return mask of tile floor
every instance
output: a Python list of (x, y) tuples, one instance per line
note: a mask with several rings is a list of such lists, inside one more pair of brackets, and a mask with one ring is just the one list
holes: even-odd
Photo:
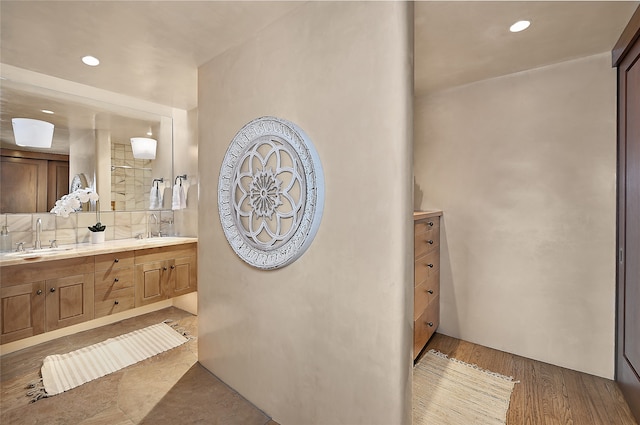
[(166, 424), (279, 425), (197, 363), (197, 338), (183, 345), (61, 394), (30, 403), (25, 388), (29, 382), (39, 378), (39, 372), (44, 356), (51, 354), (60, 354), (102, 341), (106, 339), (170, 319), (176, 321), (193, 335), (197, 335), (197, 317), (173, 307), (62, 338), (2, 356), (0, 360), (0, 424), (65, 424), (97, 425)]

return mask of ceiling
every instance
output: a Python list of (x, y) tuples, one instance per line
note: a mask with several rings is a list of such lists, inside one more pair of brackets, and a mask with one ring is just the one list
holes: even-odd
[[(520, 1), (425, 1), (415, 3), (415, 91), (418, 96), (438, 90), (586, 56), (611, 51), (638, 5), (638, 1), (542, 1), (538, 2)], [(509, 26), (519, 20), (529, 20), (532, 25), (521, 33), (510, 33)]]
[[(197, 107), (197, 68), (219, 54), (251, 37), (286, 14), (301, 6), (303, 2), (188, 1), (17, 1), (1, 0), (0, 5), (0, 62), (7, 64), (182, 109)], [(611, 50), (639, 2), (589, 1), (585, 2), (463, 1), (415, 2), (415, 90), (418, 95), (458, 85)], [(531, 27), (522, 33), (510, 34), (507, 27), (520, 18), (532, 21)], [(79, 59), (88, 53), (101, 59), (101, 65), (94, 68), (83, 65)]]
[[(197, 68), (219, 54), (248, 38), (301, 4), (296, 2), (185, 1), (16, 1), (0, 0), (0, 59), (2, 63), (166, 105), (187, 109), (197, 106)], [(102, 63), (97, 67), (87, 67), (80, 60), (85, 55), (97, 56)]]
[[(88, 104), (84, 98), (54, 91), (39, 87), (35, 87), (7, 80), (2, 82), (2, 88), (0, 96), (0, 148), (16, 149), (11, 118), (30, 118), (50, 122), (55, 127), (51, 148), (18, 148), (25, 150), (64, 154), (69, 154), (69, 145), (72, 138), (77, 139), (86, 136), (86, 130), (107, 130), (111, 140), (116, 143), (129, 142), (130, 137), (146, 137), (151, 131), (151, 135), (158, 134), (161, 126), (160, 116), (142, 111), (124, 108), (120, 105), (111, 105), (104, 103), (96, 103)], [(42, 112), (42, 108), (55, 111), (55, 115)]]

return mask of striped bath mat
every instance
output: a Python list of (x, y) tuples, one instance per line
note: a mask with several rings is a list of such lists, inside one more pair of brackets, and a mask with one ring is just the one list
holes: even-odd
[(66, 354), (48, 356), (44, 359), (41, 371), (42, 377), (41, 381), (31, 385), (32, 389), (28, 394), (33, 401), (58, 394), (163, 352), (187, 342), (189, 338), (180, 333), (164, 322), (112, 338), (104, 341)]
[(466, 363), (431, 349), (414, 368), (413, 377), (413, 425), (504, 425), (514, 384), (518, 382), (512, 378), (482, 369), (475, 365)]

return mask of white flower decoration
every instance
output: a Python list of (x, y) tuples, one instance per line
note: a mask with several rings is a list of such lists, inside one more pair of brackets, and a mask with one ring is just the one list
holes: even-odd
[(91, 201), (99, 201), (99, 196), (92, 188), (84, 188), (78, 189), (71, 193), (63, 196), (58, 200), (56, 201), (55, 205), (50, 212), (58, 216), (69, 217), (70, 214), (79, 210), (82, 204)]

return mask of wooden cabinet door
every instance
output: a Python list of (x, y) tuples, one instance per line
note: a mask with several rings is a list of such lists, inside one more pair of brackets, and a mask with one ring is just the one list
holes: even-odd
[(94, 318), (94, 274), (81, 274), (76, 275), (47, 280), (45, 289), (46, 295), (46, 331), (49, 331), (90, 320)]
[(47, 211), (51, 210), (54, 206), (56, 201), (64, 195), (69, 193), (69, 161), (48, 161), (48, 173), (47, 196)]
[(197, 287), (197, 270), (196, 257), (193, 256), (175, 259), (170, 266), (170, 272), (169, 283), (171, 290), (171, 296), (174, 297), (196, 291)]
[(616, 379), (635, 417), (640, 420), (640, 264), (638, 260), (640, 256), (640, 37), (640, 8), (638, 8), (616, 45), (613, 52), (614, 65), (618, 68), (618, 251), (617, 288)]
[(164, 300), (168, 298), (168, 288), (169, 266), (167, 261), (158, 261), (135, 265), (135, 306), (137, 307)]
[(44, 281), (28, 283), (0, 288), (0, 343), (3, 344), (39, 334), (45, 332), (45, 284)]
[(2, 195), (0, 198), (0, 213), (28, 213), (43, 212), (47, 211), (47, 182), (48, 166), (46, 160), (6, 157), (2, 155), (0, 167), (0, 191)]

